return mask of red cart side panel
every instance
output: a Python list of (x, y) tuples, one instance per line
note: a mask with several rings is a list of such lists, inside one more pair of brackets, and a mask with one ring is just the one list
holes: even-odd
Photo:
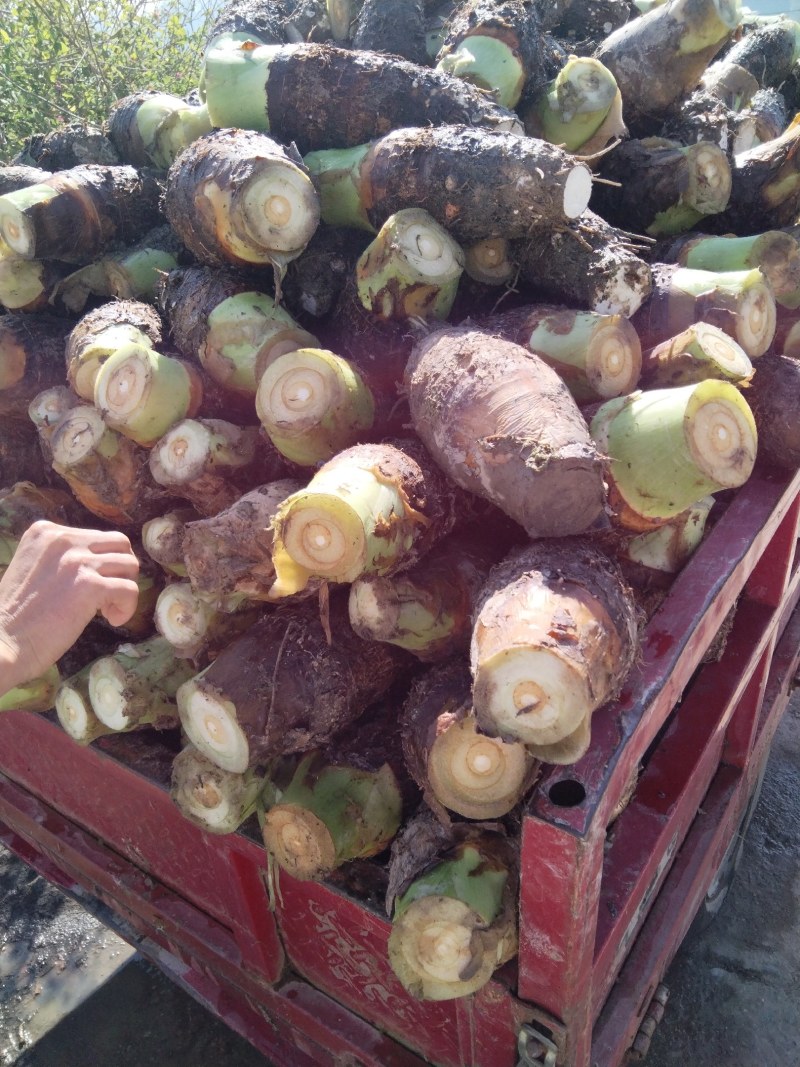
[[(760, 472), (736, 495), (647, 628), (642, 657), (619, 701), (594, 715), (592, 749), (574, 766), (547, 770), (523, 819), (519, 964), (505, 966), (478, 995), (454, 1002), (416, 1002), (403, 990), (387, 963), (388, 920), (335, 885), (296, 882), (281, 875), (277, 918), (268, 909), (263, 849), (245, 835), (209, 836), (184, 820), (169, 799), (157, 767), (140, 766), (103, 741), (87, 750), (71, 743), (48, 717), (11, 713), (0, 718), (0, 822), (12, 827), (11, 846), (63, 886), (81, 886), (135, 928), (145, 951), (282, 1067), (412, 1067), (423, 1060), (441, 1067), (515, 1067), (518, 1027), (529, 1020), (550, 1030), (560, 1050), (559, 1067), (619, 1067), (654, 990), (704, 894), (769, 747), (798, 661), (800, 574), (793, 572), (800, 498), (800, 477)], [(729, 609), (739, 601), (734, 627), (723, 661), (701, 666), (703, 655)], [(646, 764), (632, 801), (607, 837), (608, 818), (640, 763)], [(273, 989), (283, 963), (281, 940), (291, 966), (319, 990), (300, 982)]]
[(592, 1067), (620, 1067), (650, 1003), (650, 997), (659, 984), (679, 947), (713, 879), (769, 753), (773, 738), (794, 686), (794, 680), (800, 661), (800, 609), (796, 608), (798, 594), (796, 574), (786, 606), (794, 609), (789, 617), (782, 608), (778, 630), (781, 635), (773, 656), (756, 729), (751, 756), (745, 769), (722, 765), (716, 775), (666, 881), (628, 957), (594, 1029), (591, 1056)]
[[(666, 599), (650, 621), (645, 632), (639, 666), (632, 670), (617, 702), (600, 708), (592, 718), (592, 744), (588, 753), (574, 765), (549, 771), (531, 802), (530, 814), (585, 834), (596, 817), (605, 824), (624, 791), (635, 768), (679, 700), (721, 624), (758, 566), (760, 574), (758, 589), (775, 591), (764, 572), (785, 587), (796, 535), (800, 474), (775, 474), (758, 471), (738, 493), (715, 528), (675, 580)], [(556, 782), (578, 778), (586, 791), (586, 802), (567, 808), (553, 804), (548, 793)], [(770, 567), (760, 562), (769, 555)], [(775, 558), (781, 549), (784, 558)]]
[[(535, 1004), (563, 1021), (570, 1032), (581, 1028), (583, 1011), (590, 995), (592, 976), (591, 961), (594, 945), (603, 862), (604, 829), (600, 828), (585, 838), (559, 827), (525, 818), (523, 825), (520, 900), (520, 964), (526, 960), (528, 983), (535, 976), (538, 994)], [(573, 1018), (573, 1004), (579, 1017)]]
[(355, 1012), (361, 1014), (435, 1064), (445, 1067), (516, 1067), (516, 1038), (521, 1022), (530, 1015), (496, 979), (472, 997), (442, 1002), (422, 1002), (411, 997), (397, 979), (388, 962), (388, 940), (392, 925), (387, 920), (321, 883), (299, 882), (281, 874), (281, 902), (278, 907), (279, 926), (289, 960), (301, 975)]
[[(624, 814), (607, 857), (610, 869), (604, 881), (599, 915), (603, 926), (596, 950), (593, 995), (593, 1012), (595, 1016), (604, 1002), (645, 915), (660, 888), (665, 875), (704, 799), (711, 782), (718, 772), (722, 738), (717, 730), (703, 741), (690, 717), (681, 721), (690, 728), (675, 735), (675, 744), (668, 748), (654, 773), (644, 775), (635, 803)], [(663, 789), (666, 762), (680, 747), (687, 756), (686, 779), (679, 775), (675, 784)], [(759, 705), (765, 682), (766, 659), (753, 676), (742, 699), (752, 707)], [(697, 740), (698, 750), (694, 759), (687, 754), (692, 740)], [(608, 921), (613, 914), (616, 922)]]
[[(645, 632), (640, 666), (632, 672), (617, 703), (600, 709), (592, 719), (592, 746), (585, 757), (572, 766), (551, 769), (543, 778), (526, 814), (523, 827), (519, 996), (545, 1009), (565, 1025), (568, 1033), (566, 1064), (588, 1067), (592, 1024), (608, 989), (671, 864), (722, 754), (722, 743), (728, 723), (742, 748), (758, 712), (773, 644), (784, 614), (784, 601), (794, 593), (794, 579), (790, 579), (797, 534), (799, 475), (774, 475), (761, 472), (737, 495), (712, 533), (681, 574)], [(648, 825), (654, 853), (635, 857), (622, 846), (605, 862), (606, 898), (601, 897), (606, 824), (618, 799), (669, 716), (696, 684), (695, 673), (710, 642), (744, 589), (737, 616), (739, 630), (754, 641), (743, 656), (728, 658), (727, 700), (716, 701), (716, 714), (698, 771), (701, 781), (676, 782), (671, 820), (659, 827), (657, 810)], [(595, 975), (595, 932), (599, 923), (600, 957)], [(756, 597), (748, 597), (751, 575)], [(635, 798), (630, 821), (638, 818)]]
[[(86, 831), (69, 824), (40, 801), (0, 776), (0, 841), (54, 883), (71, 893), (195, 998), (265, 1054), (278, 1067), (425, 1067), (423, 1061), (323, 994), (302, 982), (290, 981), (277, 990), (221, 961), (219, 950), (235, 962), (236, 952), (225, 953), (226, 931), (219, 928), (215, 937), (213, 925), (202, 913), (177, 899), (121, 857), (110, 859)], [(95, 874), (107, 887), (93, 883)]]
[(750, 722), (757, 722), (771, 657), (776, 620), (767, 618), (766, 608), (751, 602), (737, 616), (723, 659), (705, 666), (688, 690), (679, 715), (674, 718), (638, 782), (634, 798), (613, 827), (605, 852), (605, 869), (600, 898), (593, 995), (595, 1017), (603, 1003), (645, 914), (707, 791), (720, 762), (726, 726), (735, 713), (745, 712)]
[(245, 964), (261, 972), (268, 981), (277, 981), (283, 968), (283, 954), (264, 884), (252, 874), (256, 862), (263, 864), (264, 852), (236, 835), (209, 835), (183, 817), (163, 787), (124, 766), (98, 748), (77, 746), (51, 718), (18, 711), (0, 715), (0, 746), (2, 770), (8, 776), (131, 861), (138, 868), (204, 910), (233, 932)]
[(720, 767), (704, 802), (702, 812), (696, 819), (640, 934), (635, 943), (593, 1035), (591, 1058), (592, 1067), (618, 1067), (632, 1043), (654, 993), (701, 903), (718, 867), (747, 798), (740, 775), (732, 768)]
[(229, 929), (145, 874), (141, 870), (6, 778), (0, 774), (0, 822), (10, 827), (75, 882), (99, 898), (115, 904), (124, 915), (137, 915), (161, 931), (168, 945), (180, 944), (187, 953), (196, 955), (230, 975), (235, 975), (241, 967), (241, 955)]

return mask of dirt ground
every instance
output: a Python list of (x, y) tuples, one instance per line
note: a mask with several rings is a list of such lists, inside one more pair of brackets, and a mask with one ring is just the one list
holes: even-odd
[[(0, 1067), (209, 1067), (223, 1063), (236, 1067), (269, 1067), (268, 1061), (209, 1014), (82, 909), (10, 855), (0, 851)], [(740, 868), (721, 913), (703, 930), (696, 923), (666, 977), (670, 996), (665, 1017), (655, 1036), (644, 1067), (800, 1067), (800, 708), (800, 696), (796, 695), (777, 734), (759, 803), (744, 846)]]

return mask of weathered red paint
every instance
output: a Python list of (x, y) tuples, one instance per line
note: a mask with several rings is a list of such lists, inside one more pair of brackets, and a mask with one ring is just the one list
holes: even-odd
[[(263, 868), (263, 848), (241, 835), (221, 836), (206, 833), (186, 820), (172, 802), (168, 792), (169, 751), (165, 752), (167, 777), (157, 769), (164, 761), (148, 760), (149, 778), (109, 755), (102, 747), (68, 744), (54, 717), (14, 712), (0, 715), (0, 771), (108, 845), (153, 879), (176, 892), (233, 932), (243, 963), (275, 982), (283, 969), (283, 952), (260, 873)], [(150, 747), (157, 752), (161, 740), (153, 734)]]
[(0, 775), (0, 821), (17, 825), (19, 831), (0, 825), (0, 841), (43, 875), (72, 894), (226, 1022), (274, 1060), (277, 1067), (362, 1065), (366, 1067), (422, 1067), (424, 1062), (318, 991), (292, 979), (276, 989), (236, 962), (236, 948), (224, 930), (199, 911), (142, 875), (141, 871), (122, 857), (113, 857), (84, 830), (68, 824), (44, 804)]
[(407, 994), (389, 965), (387, 947), (391, 926), (386, 917), (364, 907), (362, 903), (323, 883), (298, 882), (281, 875), (277, 913), (280, 931), (291, 965), (311, 983), (399, 1039), (431, 1061), (449, 1067), (461, 1067), (466, 1063), (488, 1063), (496, 1067), (516, 1067), (515, 1043), (508, 1040), (527, 1014), (500, 979), (495, 979), (474, 997), (444, 1002), (419, 1002)]
[(650, 997), (659, 984), (703, 900), (768, 756), (773, 737), (789, 698), (800, 659), (800, 613), (795, 599), (794, 613), (788, 620), (782, 615), (781, 638), (775, 650), (759, 714), (750, 758), (744, 769), (721, 764), (672, 868), (611, 992), (594, 1030), (591, 1051), (591, 1067), (618, 1067), (631, 1044), (648, 1008)]
[[(749, 795), (788, 697), (800, 643), (800, 575), (793, 569), (800, 501), (800, 478), (759, 472), (736, 496), (647, 629), (642, 660), (617, 702), (594, 716), (592, 750), (570, 768), (553, 768), (542, 781), (523, 819), (519, 957), (478, 994), (458, 1002), (416, 1003), (399, 985), (386, 960), (389, 923), (380, 912), (335, 883), (301, 883), (282, 876), (276, 914), (269, 911), (263, 850), (257, 840), (242, 834), (218, 837), (204, 833), (181, 817), (167, 795), (169, 752), (153, 749), (146, 762), (127, 752), (125, 738), (83, 749), (69, 743), (51, 717), (11, 713), (0, 717), (0, 839), (52, 880), (96, 906), (162, 968), (278, 1064), (383, 1067), (515, 1067), (518, 1027), (531, 1020), (550, 1029), (565, 1067), (618, 1067), (711, 880)], [(725, 653), (719, 663), (700, 663), (721, 621), (738, 598), (737, 614)], [(608, 832), (608, 819), (639, 763), (645, 763), (632, 801)]]
[[(521, 932), (518, 996), (544, 1007), (564, 1023), (569, 1034), (567, 1064), (584, 1067), (589, 1063), (592, 1027), (637, 932), (652, 905), (722, 757), (725, 733), (730, 724), (731, 740), (751, 728), (759, 712), (772, 648), (786, 617), (785, 601), (795, 596), (797, 577), (789, 578), (797, 534), (799, 477), (762, 475), (735, 498), (713, 532), (680, 576), (647, 629), (642, 660), (617, 703), (601, 709), (593, 718), (592, 746), (586, 757), (571, 767), (552, 769), (533, 798), (524, 825), (522, 852)], [(632, 775), (682, 697), (672, 729), (661, 740), (631, 803), (613, 828), (616, 843), (605, 853), (607, 821)], [(723, 662), (698, 667), (723, 619), (740, 596), (735, 624)], [(584, 801), (560, 808), (551, 797), (567, 781), (585, 790)], [(751, 576), (757, 596), (748, 595)]]

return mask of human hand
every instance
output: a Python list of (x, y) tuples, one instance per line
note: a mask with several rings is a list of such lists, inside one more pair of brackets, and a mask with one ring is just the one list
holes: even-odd
[(70, 528), (42, 520), (32, 524), (25, 533), (0, 583), (0, 694), (41, 674), (68, 650), (98, 611), (114, 626), (124, 625), (135, 612), (138, 598), (137, 577), (139, 566), (127, 537), (121, 533)]

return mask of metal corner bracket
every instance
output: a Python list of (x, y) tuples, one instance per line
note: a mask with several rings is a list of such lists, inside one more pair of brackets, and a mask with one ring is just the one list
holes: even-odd
[(522, 1025), (518, 1038), (518, 1046), (519, 1059), (517, 1067), (557, 1067), (558, 1047), (552, 1040), (531, 1024), (527, 1023)]

